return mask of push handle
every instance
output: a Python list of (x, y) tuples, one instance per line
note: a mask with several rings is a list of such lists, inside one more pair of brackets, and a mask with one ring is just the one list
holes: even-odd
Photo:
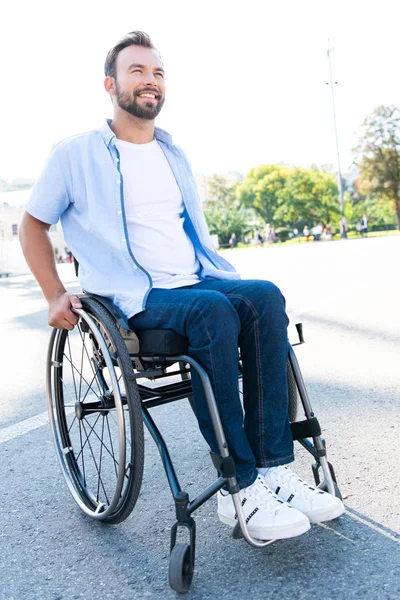
[(303, 324), (301, 323), (296, 323), (295, 326), (298, 334), (299, 340), (299, 344), (301, 344), (305, 343), (303, 332)]

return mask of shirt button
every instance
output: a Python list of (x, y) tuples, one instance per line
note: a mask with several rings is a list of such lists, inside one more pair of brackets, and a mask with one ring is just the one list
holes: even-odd
[(120, 184), (120, 179), (116, 179), (116, 183), (119, 184)]
[(133, 265), (133, 269), (137, 270), (135, 269), (139, 268), (135, 265)]
[(119, 209), (117, 212), (118, 215), (121, 215), (122, 213), (121, 209), (120, 211)]

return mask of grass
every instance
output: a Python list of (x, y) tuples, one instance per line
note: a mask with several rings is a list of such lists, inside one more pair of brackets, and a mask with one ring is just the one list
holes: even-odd
[[(400, 235), (400, 230), (390, 230), (388, 231), (372, 231), (368, 232), (368, 238), (372, 238), (386, 236), (396, 236)], [(276, 242), (276, 244), (281, 245), (294, 245), (302, 243), (307, 243), (305, 238), (302, 236), (298, 236), (300, 237), (293, 238), (284, 242)], [(359, 232), (352, 231), (347, 234), (347, 239), (359, 239), (360, 237)], [(255, 248), (255, 244), (249, 244), (239, 243), (236, 248), (238, 249), (251, 248)], [(336, 234), (333, 239), (328, 241), (333, 241), (335, 242), (341, 240), (340, 235)], [(314, 241), (311, 235), (309, 243)], [(321, 242), (328, 242), (322, 239)], [(265, 243), (263, 247), (268, 247)], [(219, 248), (224, 250), (227, 248)]]

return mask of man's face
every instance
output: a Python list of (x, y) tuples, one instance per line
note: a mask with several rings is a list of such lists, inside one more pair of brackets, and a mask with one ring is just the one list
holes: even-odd
[(116, 101), (119, 107), (135, 117), (146, 120), (154, 120), (161, 110), (165, 100), (165, 88), (163, 64), (159, 55), (155, 50), (139, 46), (129, 46), (118, 53), (116, 64), (115, 95)]

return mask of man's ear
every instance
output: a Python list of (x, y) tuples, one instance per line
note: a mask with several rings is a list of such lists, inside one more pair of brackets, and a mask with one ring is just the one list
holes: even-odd
[(115, 80), (113, 77), (107, 76), (104, 81), (104, 86), (107, 93), (111, 95), (109, 96), (114, 96), (115, 94)]

